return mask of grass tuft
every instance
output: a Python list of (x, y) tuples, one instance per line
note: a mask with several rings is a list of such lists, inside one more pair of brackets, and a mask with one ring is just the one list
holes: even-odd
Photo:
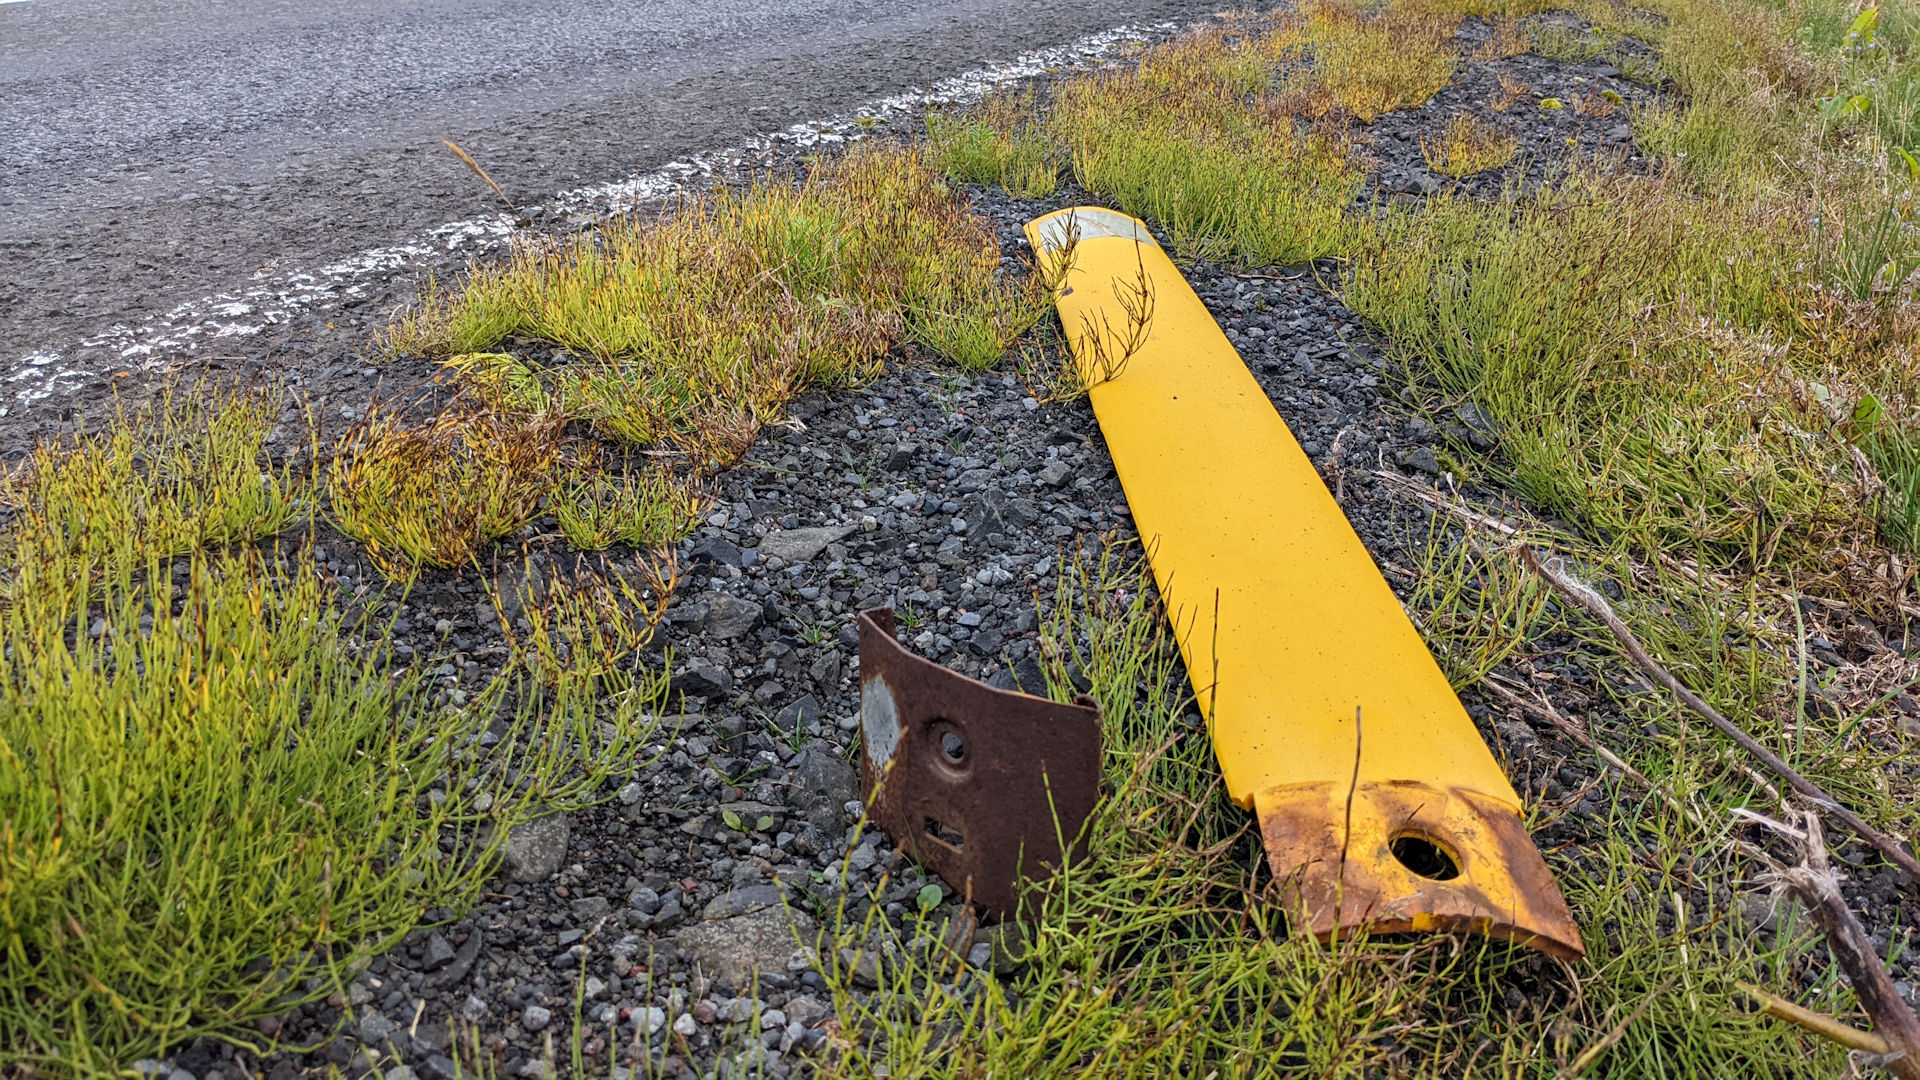
[[(456, 296), (427, 291), (415, 311), (396, 324), (392, 346), (447, 358), (500, 408), (581, 418), (602, 435), (638, 447), (677, 449), (705, 468), (735, 461), (762, 425), (778, 419), (786, 403), (810, 387), (851, 385), (874, 375), (887, 348), (906, 337), (972, 368), (992, 364), (1044, 309), (1037, 285), (1005, 279), (994, 235), (970, 217), (923, 151), (859, 147), (794, 182), (765, 179), (744, 193), (715, 193), (663, 221), (618, 221), (589, 238), (529, 246), (502, 265), (477, 268)], [(489, 350), (514, 335), (555, 343), (578, 358), (546, 370)]]
[[(1362, 174), (1343, 137), (1311, 131), (1279, 109), (1251, 110), (1243, 98), (1253, 59), (1271, 66), (1278, 61), (1247, 42), (1233, 46), (1205, 39), (1149, 54), (1136, 70), (1069, 82), (1056, 90), (1052, 122), (1071, 150), (1075, 177), (1085, 186), (1110, 197), (1123, 211), (1159, 221), (1183, 255), (1249, 265), (1294, 265), (1333, 253), (1341, 242), (1345, 208), (1358, 191)], [(1228, 79), (1209, 74), (1222, 68), (1236, 77)]]
[(1400, 0), (1374, 9), (1346, 0), (1308, 0), (1279, 36), (1311, 56), (1312, 68), (1295, 77), (1295, 93), (1302, 93), (1314, 113), (1341, 112), (1370, 124), (1382, 114), (1424, 104), (1449, 83), (1459, 57), (1450, 46), (1460, 21), (1458, 15), (1427, 5)]
[(267, 392), (212, 388), (210, 394), (189, 396), (173, 386), (152, 404), (119, 409), (104, 435), (38, 445), (22, 474), (8, 479), (5, 496), (20, 514), (6, 536), (7, 553), (24, 579), (54, 567), (89, 577), (124, 573), (151, 555), (163, 557), (276, 535), (294, 524), (311, 507), (311, 484), (289, 465), (273, 466), (266, 461), (266, 445), (279, 410)]
[(454, 567), (471, 563), (486, 545), (521, 528), (535, 515), (540, 499), (552, 485), (559, 452), (560, 426), (542, 417), (523, 422), (493, 409), (453, 409), (425, 424), (410, 424), (392, 415), (373, 412), (350, 433), (328, 477), (330, 518), (341, 532), (364, 545), (377, 566), (396, 580), (411, 581), (422, 567)]
[(1422, 153), (1429, 169), (1436, 173), (1458, 179), (1504, 167), (1514, 158), (1518, 141), (1493, 127), (1478, 121), (1467, 113), (1453, 115), (1443, 133), (1430, 140), (1424, 134), (1420, 137)]
[(998, 186), (1017, 198), (1042, 198), (1052, 194), (1058, 187), (1060, 164), (1054, 142), (1040, 130), (1035, 118), (1034, 94), (1031, 89), (1021, 93), (1002, 91), (990, 95), (977, 106), (957, 115), (934, 109), (927, 114), (926, 122), (933, 166), (949, 176), (966, 183)]
[(639, 548), (663, 547), (692, 531), (707, 501), (687, 480), (655, 466), (616, 477), (590, 466), (578, 465), (569, 468), (562, 482), (549, 499), (548, 507), (568, 544), (579, 551), (601, 551), (617, 543)]
[[(269, 535), (287, 520), (288, 477), (261, 473), (253, 458), (275, 415), (256, 398), (220, 397), (206, 428), (187, 423), (194, 407), (173, 400), (154, 412), (129, 412), (101, 438), (39, 451), (34, 471), (14, 483), (15, 516), (6, 533), (12, 573), (0, 618), (0, 958), (0, 1071), (48, 1075), (107, 1074), (204, 1034), (260, 1048), (254, 1023), (335, 991), (350, 969), (397, 943), (430, 910), (471, 903), (497, 863), (498, 836), (540, 810), (592, 799), (613, 763), (628, 760), (651, 731), (643, 701), (605, 708), (575, 687), (570, 710), (516, 708), (498, 685), (470, 708), (434, 708), (422, 672), (389, 672), (384, 634), (347, 623), (311, 555), (212, 546)], [(127, 525), (125, 534), (101, 535), (106, 523)]]

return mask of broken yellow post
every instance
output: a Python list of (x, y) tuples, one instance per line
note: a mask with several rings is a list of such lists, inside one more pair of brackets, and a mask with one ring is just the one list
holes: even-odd
[(1282, 899), (1305, 908), (1313, 930), (1323, 938), (1364, 927), (1377, 931), (1474, 931), (1523, 942), (1565, 959), (1584, 955), (1577, 926), (1521, 820), (1519, 799), (1393, 594), (1311, 463), (1206, 307), (1139, 221), (1106, 209), (1076, 208), (1037, 218), (1025, 230), (1044, 267), (1058, 274), (1057, 306), (1170, 617), (1232, 800), (1256, 812)]

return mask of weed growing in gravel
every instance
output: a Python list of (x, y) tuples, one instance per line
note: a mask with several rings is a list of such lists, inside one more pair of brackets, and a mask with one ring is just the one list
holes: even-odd
[(1603, 30), (1593, 30), (1571, 27), (1556, 21), (1543, 21), (1535, 24), (1530, 31), (1533, 53), (1548, 59), (1577, 63), (1593, 59), (1600, 56), (1616, 45), (1613, 35)]
[(1021, 93), (997, 92), (963, 113), (953, 114), (937, 110), (928, 113), (927, 124), (932, 164), (944, 173), (966, 183), (997, 185), (1018, 198), (1040, 198), (1051, 194), (1058, 186), (1059, 163), (1054, 143), (1037, 128), (1033, 91)]
[(1317, 106), (1312, 110), (1319, 114), (1337, 110), (1369, 123), (1385, 113), (1425, 103), (1449, 83), (1458, 57), (1450, 48), (1460, 17), (1422, 4), (1399, 2), (1372, 9), (1346, 0), (1312, 0), (1299, 6), (1297, 17), (1284, 23), (1279, 38), (1311, 54), (1312, 68), (1292, 77), (1295, 91)]
[(1441, 175), (1461, 178), (1503, 167), (1512, 160), (1517, 150), (1517, 140), (1462, 112), (1451, 118), (1444, 132), (1430, 141), (1424, 133), (1421, 137), (1422, 154), (1430, 170)]
[(549, 498), (548, 508), (569, 545), (580, 551), (602, 551), (617, 542), (636, 548), (658, 548), (673, 542), (693, 528), (706, 502), (704, 498), (686, 481), (661, 468), (651, 467), (615, 477), (593, 466), (576, 465), (568, 469), (562, 483)]
[(470, 563), (485, 545), (526, 525), (551, 485), (559, 452), (560, 426), (541, 416), (522, 421), (496, 410), (454, 408), (424, 425), (413, 425), (389, 414), (373, 413), (349, 435), (330, 472), (328, 492), (332, 520), (341, 532), (365, 545), (371, 559), (390, 577), (409, 582), (422, 566), (453, 567)]
[(1421, 571), (1407, 602), (1422, 635), (1456, 691), (1473, 687), (1524, 645), (1543, 615), (1548, 601), (1547, 587), (1512, 559), (1469, 537), (1465, 543), (1452, 543), (1433, 534), (1409, 548), (1423, 553)]
[(1258, 72), (1268, 91), (1278, 58), (1270, 38), (1227, 44), (1224, 38), (1206, 36), (1151, 52), (1135, 70), (1070, 81), (1056, 90), (1051, 121), (1071, 150), (1076, 178), (1086, 187), (1110, 196), (1123, 211), (1159, 221), (1182, 254), (1249, 265), (1298, 264), (1329, 254), (1340, 244), (1345, 206), (1357, 192), (1361, 175), (1343, 138), (1304, 129), (1283, 111), (1250, 109), (1244, 99)]
[(504, 603), (497, 583), (491, 592), (497, 609), (518, 611), (524, 632), (516, 632), (504, 618), (501, 626), (517, 659), (545, 686), (558, 687), (573, 682), (604, 681), (632, 668), (632, 657), (650, 641), (662, 618), (679, 575), (671, 559), (654, 560), (643, 557), (635, 570), (609, 567), (602, 573), (581, 567), (569, 575), (542, 577), (529, 568), (509, 603)]
[[(15, 482), (7, 545), (10, 580), (0, 619), (0, 916), (0, 1069), (49, 1075), (114, 1072), (200, 1034), (249, 1042), (252, 1023), (336, 990), (344, 968), (389, 948), (431, 908), (469, 903), (496, 865), (496, 837), (541, 806), (572, 806), (593, 795), (611, 766), (630, 757), (650, 731), (644, 709), (514, 710), (492, 692), (474, 709), (433, 709), (421, 674), (388, 672), (383, 638), (348, 627), (309, 556), (208, 546), (266, 535), (285, 521), (286, 477), (263, 479), (253, 458), (274, 417), (253, 398), (218, 398), (206, 430), (187, 423), (193, 407), (174, 402), (155, 413), (133, 413), (97, 441), (39, 452), (34, 473)], [(141, 448), (136, 468), (114, 463), (127, 447)], [(504, 713), (506, 737), (481, 739)], [(110, 510), (99, 501), (115, 496), (134, 505)]]
[[(1185, 678), (1138, 564), (1112, 551), (1071, 567), (1043, 635), (1043, 653), (1056, 697), (1074, 694), (1067, 664), (1084, 673), (1105, 715), (1108, 797), (1090, 823), (1089, 855), (1034, 901), (1021, 933), (1002, 938), (1019, 970), (1000, 978), (967, 966), (944, 942), (951, 926), (933, 918), (900, 934), (859, 897), (842, 903), (820, 953), (842, 1027), (822, 1067), (831, 1077), (1553, 1075), (1576, 1066), (1592, 1075), (1727, 1075), (1787, 1078), (1841, 1058), (1733, 1004), (1739, 979), (1768, 983), (1804, 940), (1782, 935), (1782, 951), (1763, 950), (1743, 937), (1730, 914), (1688, 887), (1720, 866), (1687, 855), (1704, 839), (1655, 800), (1624, 799), (1600, 828), (1607, 837), (1555, 865), (1593, 950), (1578, 970), (1557, 966), (1525, 950), (1473, 938), (1349, 939), (1326, 945), (1287, 931), (1247, 816), (1225, 800), (1204, 730), (1186, 721)], [(879, 990), (857, 991), (851, 977), (860, 952), (878, 958)]]
[(273, 467), (264, 460), (265, 445), (278, 411), (268, 393), (214, 389), (209, 396), (189, 396), (171, 389), (152, 405), (119, 410), (105, 436), (37, 446), (24, 474), (8, 479), (6, 497), (21, 513), (6, 537), (7, 552), (16, 562), (16, 574), (30, 577), (47, 569), (71, 570), (85, 578), (123, 573), (152, 554), (161, 557), (279, 534), (299, 519), (311, 502), (310, 484), (290, 466)]
[(1489, 18), (1491, 32), (1487, 41), (1474, 52), (1472, 59), (1479, 61), (1509, 57), (1526, 53), (1532, 48), (1532, 39), (1519, 25), (1515, 19), (1496, 15)]
[[(906, 336), (972, 367), (991, 362), (1045, 310), (1037, 284), (1003, 278), (997, 242), (964, 209), (921, 152), (863, 147), (819, 166), (797, 183), (766, 179), (745, 193), (720, 193), (694, 203), (667, 219), (614, 222), (592, 238), (525, 247), (504, 265), (477, 268), (455, 297), (429, 293), (413, 315), (396, 325), (394, 346), (450, 358), (481, 376), (500, 405), (545, 410), (585, 420), (604, 435), (641, 447), (676, 446), (702, 465), (728, 465), (789, 400), (812, 386), (850, 384), (873, 374), (890, 344)], [(547, 371), (484, 352), (514, 334), (557, 343), (582, 358)]]

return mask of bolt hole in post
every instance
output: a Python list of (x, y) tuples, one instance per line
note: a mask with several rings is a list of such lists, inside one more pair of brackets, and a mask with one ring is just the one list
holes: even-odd
[(942, 756), (948, 763), (956, 766), (964, 763), (967, 748), (964, 738), (957, 732), (949, 730), (943, 733), (940, 738)]
[(1421, 877), (1438, 881), (1450, 880), (1459, 876), (1460, 872), (1457, 858), (1443, 846), (1428, 837), (1418, 834), (1405, 834), (1393, 840), (1390, 846), (1391, 853), (1407, 870)]
[(957, 851), (964, 848), (964, 838), (962, 834), (934, 818), (928, 817), (924, 819), (924, 828), (927, 835), (931, 838), (947, 845)]

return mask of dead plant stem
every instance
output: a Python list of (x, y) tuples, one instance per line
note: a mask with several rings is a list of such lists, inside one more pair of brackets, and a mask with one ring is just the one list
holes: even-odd
[(1702, 716), (1817, 807), (1836, 818), (1896, 864), (1915, 881), (1920, 883), (1920, 863), (1895, 840), (1874, 828), (1717, 711), (1650, 656), (1634, 634), (1601, 595), (1546, 564), (1530, 546), (1519, 546), (1519, 557), (1546, 582), (1604, 624), (1639, 668), (1678, 697), (1690, 710)]

